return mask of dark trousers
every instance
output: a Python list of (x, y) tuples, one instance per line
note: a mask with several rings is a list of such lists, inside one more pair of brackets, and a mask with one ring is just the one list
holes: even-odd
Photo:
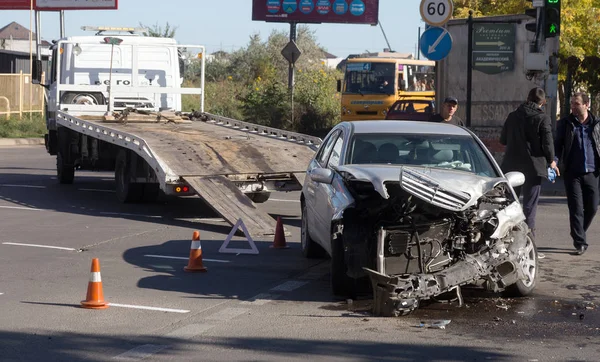
[(529, 228), (535, 236), (535, 221), (538, 203), (540, 198), (542, 178), (539, 176), (526, 176), (525, 183), (521, 186), (514, 189), (518, 197), (523, 193), (523, 201), (522, 205), (524, 214), (526, 218), (526, 222)]
[(565, 174), (564, 181), (568, 204), (569, 212), (571, 235), (573, 239), (573, 243), (576, 248), (582, 245), (587, 246), (586, 232), (592, 221), (597, 211), (599, 200), (599, 177), (593, 173), (575, 175)]

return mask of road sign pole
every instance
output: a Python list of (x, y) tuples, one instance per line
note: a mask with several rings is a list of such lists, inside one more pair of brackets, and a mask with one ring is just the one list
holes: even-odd
[[(293, 58), (292, 61), (289, 61), (288, 82), (288, 88), (290, 93), (291, 115), (290, 119), (293, 126), (294, 122), (294, 94), (295, 72), (295, 61)], [(290, 22), (290, 42), (296, 42), (297, 34), (297, 22)]]
[(469, 9), (469, 14), (467, 22), (468, 24), (468, 46), (467, 57), (468, 55), (467, 64), (467, 72), (466, 107), (466, 127), (471, 127), (471, 113), (472, 91), (472, 69), (473, 47), (473, 11)]

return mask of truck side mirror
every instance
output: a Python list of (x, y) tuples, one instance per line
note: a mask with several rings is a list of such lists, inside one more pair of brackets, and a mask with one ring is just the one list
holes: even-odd
[(341, 80), (338, 79), (337, 82), (337, 92), (341, 92), (341, 87), (342, 89), (341, 84)]
[(35, 84), (41, 84), (42, 76), (42, 61), (40, 60), (34, 60), (32, 66), (32, 83)]
[(179, 59), (179, 67), (180, 77), (183, 78), (185, 73), (186, 67), (184, 59), (180, 58)]

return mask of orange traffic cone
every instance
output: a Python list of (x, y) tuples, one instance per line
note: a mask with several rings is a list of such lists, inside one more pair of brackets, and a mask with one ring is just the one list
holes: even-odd
[(86, 300), (82, 301), (81, 302), (82, 307), (92, 309), (103, 309), (108, 308), (108, 303), (105, 302), (103, 294), (102, 282), (101, 277), (99, 259), (97, 258), (93, 258), (92, 261), (90, 278), (87, 291)]
[(278, 215), (275, 232), (274, 241), (270, 248), (274, 248), (278, 249), (289, 248), (286, 244), (286, 242), (284, 230), (280, 215), (279, 217)]
[(189, 260), (188, 265), (183, 269), (187, 272), (206, 272), (207, 268), (203, 266), (202, 259), (202, 252), (200, 239), (200, 235), (199, 231), (194, 231), (191, 244)]

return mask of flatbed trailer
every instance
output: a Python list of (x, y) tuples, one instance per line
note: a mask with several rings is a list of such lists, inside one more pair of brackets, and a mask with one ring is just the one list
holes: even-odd
[[(48, 99), (46, 114), (47, 129), (46, 148), (51, 155), (55, 155), (59, 183), (69, 184), (74, 182), (75, 170), (115, 170), (116, 197), (123, 202), (154, 201), (160, 193), (179, 196), (198, 196), (233, 226), (240, 218), (254, 237), (274, 234), (275, 220), (255, 205), (267, 200), (272, 190), (287, 191), (300, 190), (308, 163), (321, 142), (318, 138), (226, 118), (204, 112), (204, 96), (205, 50), (203, 46), (178, 44), (174, 39), (146, 37), (136, 33), (134, 28), (94, 28), (96, 35), (62, 38), (52, 45), (52, 66), (47, 78), (42, 77), (40, 60), (34, 63), (33, 80), (46, 86)], [(184, 71), (194, 57), (200, 68), (199, 87), (184, 87)], [(182, 113), (182, 97), (185, 93), (198, 99), (198, 111)]]
[(64, 175), (60, 182), (71, 183), (75, 166), (80, 167), (96, 163), (102, 153), (114, 159), (117, 197), (125, 202), (135, 202), (155, 199), (158, 189), (169, 195), (187, 196), (196, 194), (228, 222), (233, 225), (241, 218), (253, 236), (270, 235), (274, 233), (275, 223), (273, 218), (257, 207), (256, 202), (266, 202), (271, 191), (292, 191), (301, 189), (306, 168), (321, 140), (318, 138), (235, 120), (206, 113), (197, 114), (193, 121), (159, 121), (155, 115), (144, 118), (136, 117), (136, 121), (106, 121), (104, 116), (75, 116), (59, 110), (55, 121), (59, 127), (59, 144), (72, 146), (61, 159), (68, 159), (62, 164), (57, 163), (59, 175)]

